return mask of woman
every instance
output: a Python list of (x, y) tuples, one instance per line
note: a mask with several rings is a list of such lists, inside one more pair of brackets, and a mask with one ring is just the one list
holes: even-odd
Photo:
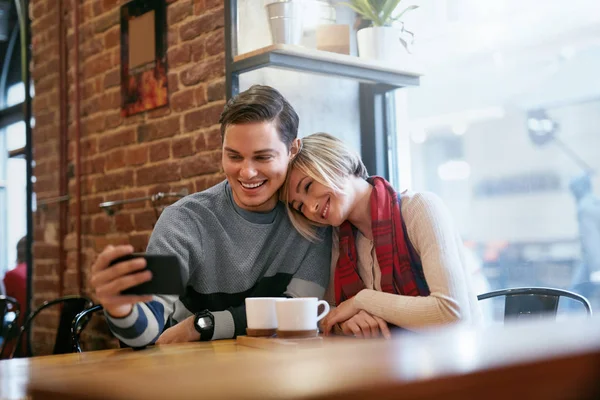
[(430, 193), (397, 193), (387, 181), (380, 177), (369, 177), (360, 157), (340, 140), (328, 134), (318, 133), (304, 138), (298, 155), (291, 161), (287, 179), (280, 197), (287, 205), (291, 221), (301, 234), (314, 241), (318, 240), (315, 227), (327, 225), (334, 226), (330, 284), (325, 299), (338, 306), (323, 320), (322, 328), (327, 335), (334, 327), (341, 329), (344, 333), (367, 337), (382, 335), (389, 337), (387, 323), (411, 330), (461, 321), (479, 322), (481, 317), (476, 298), (472, 288), (460, 237), (446, 208), (438, 197)]

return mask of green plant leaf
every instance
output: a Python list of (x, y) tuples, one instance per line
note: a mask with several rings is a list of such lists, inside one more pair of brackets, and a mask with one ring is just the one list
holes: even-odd
[(412, 5), (403, 10), (402, 12), (395, 17), (394, 16), (393, 21), (399, 21), (404, 15), (404, 14), (408, 12), (416, 9), (420, 6)]
[(339, 3), (350, 8), (365, 19), (369, 20), (373, 20), (373, 16), (372, 13), (369, 8), (365, 8), (363, 2), (355, 0), (351, 3)]
[(358, 7), (361, 11), (360, 12), (362, 16), (366, 19), (371, 20), (375, 26), (380, 26), (380, 20), (379, 16), (373, 8), (369, 0), (353, 0), (353, 4)]
[(383, 24), (388, 24), (392, 22), (394, 18), (391, 18), (392, 14), (398, 6), (401, 1), (402, 0), (387, 0), (384, 5), (381, 14), (381, 19)]

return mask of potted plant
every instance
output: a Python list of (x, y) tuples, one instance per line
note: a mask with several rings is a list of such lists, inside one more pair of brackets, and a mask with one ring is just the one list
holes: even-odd
[[(394, 13), (402, 0), (351, 0), (344, 5), (353, 9), (363, 22), (359, 26), (367, 26), (358, 30), (357, 36), (359, 55), (362, 58), (375, 59), (387, 62), (396, 62), (400, 61), (412, 52), (411, 48), (413, 43), (414, 37), (413, 33), (405, 29), (401, 19), (407, 13), (419, 7), (415, 5), (408, 6), (398, 13)], [(401, 22), (400, 28), (392, 26), (396, 22)]]

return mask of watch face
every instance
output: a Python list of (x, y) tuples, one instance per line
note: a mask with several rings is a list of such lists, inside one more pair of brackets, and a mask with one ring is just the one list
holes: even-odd
[(210, 318), (211, 317), (205, 316), (198, 318), (197, 324), (200, 329), (204, 329), (209, 328), (212, 326), (212, 322)]

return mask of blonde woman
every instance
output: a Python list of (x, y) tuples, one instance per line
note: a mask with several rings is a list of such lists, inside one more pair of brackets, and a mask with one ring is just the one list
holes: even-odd
[(461, 239), (446, 208), (438, 197), (430, 193), (397, 193), (387, 181), (377, 176), (369, 177), (360, 157), (340, 140), (326, 133), (317, 133), (304, 138), (298, 155), (291, 161), (286, 183), (281, 191), (281, 198), (288, 206), (288, 213), (295, 228), (304, 236), (314, 241), (319, 241), (314, 227), (328, 225), (335, 226), (332, 247), (331, 279), (325, 298), (336, 307), (323, 321), (322, 328), (327, 335), (335, 328), (359, 337), (390, 336), (387, 324), (411, 330), (453, 323), (458, 321), (479, 322), (480, 316), (477, 300), (471, 285)]

